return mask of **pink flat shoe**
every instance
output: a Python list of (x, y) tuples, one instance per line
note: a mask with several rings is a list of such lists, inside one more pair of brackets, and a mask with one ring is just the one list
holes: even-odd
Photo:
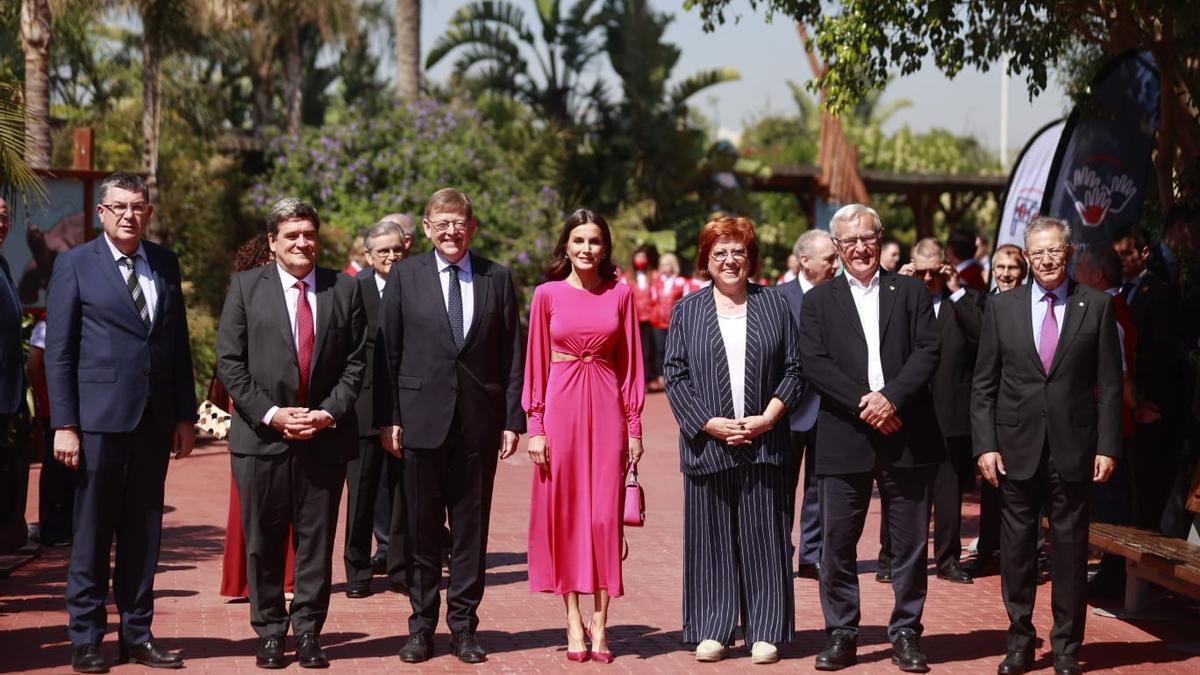
[(578, 652), (567, 651), (566, 656), (568, 661), (579, 663), (587, 662), (591, 656), (590, 650), (585, 650)]

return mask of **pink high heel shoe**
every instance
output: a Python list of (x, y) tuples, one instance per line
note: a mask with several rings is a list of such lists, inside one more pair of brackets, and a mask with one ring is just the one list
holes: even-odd
[(568, 650), (566, 653), (566, 657), (569, 662), (582, 663), (588, 661), (591, 657), (590, 651), (585, 644), (585, 649), (581, 651), (575, 652)]
[[(609, 664), (613, 662), (616, 659), (611, 651), (598, 651), (592, 650), (590, 653), (593, 660), (598, 663)], [(588, 640), (591, 641), (592, 637), (590, 626), (584, 628)]]

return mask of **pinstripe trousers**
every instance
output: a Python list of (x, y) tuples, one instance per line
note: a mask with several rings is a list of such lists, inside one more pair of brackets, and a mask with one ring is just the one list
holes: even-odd
[(785, 467), (767, 464), (747, 464), (711, 474), (685, 476), (685, 537), (683, 616), (683, 642), (696, 643), (709, 638), (730, 645), (740, 614), (747, 645), (761, 640), (775, 645), (792, 641), (794, 630), (794, 595), (789, 562), (788, 520)]

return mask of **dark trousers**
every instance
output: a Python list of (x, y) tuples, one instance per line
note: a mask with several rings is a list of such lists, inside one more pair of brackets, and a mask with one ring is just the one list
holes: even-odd
[[(262, 456), (231, 454), (232, 472), (238, 489), (247, 554), (247, 576), (249, 592), (251, 625), (259, 636), (286, 635), (290, 623), (293, 634), (320, 633), (328, 613), (332, 571), (332, 552), (346, 464), (342, 463), (323, 463), (315, 461), (304, 451), (302, 443), (298, 443), (282, 454)], [(293, 531), (294, 565), (294, 600), (286, 608), (283, 588), (289, 527)]]
[(1178, 467), (1178, 454), (1173, 446), (1176, 436), (1169, 432), (1172, 425), (1165, 419), (1152, 424), (1139, 426), (1136, 437), (1136, 451), (1127, 455), (1133, 480), (1134, 509), (1137, 526), (1157, 531)]
[(999, 488), (993, 486), (985, 480), (980, 479), (979, 483), (980, 495), (980, 511), (979, 536), (976, 548), (977, 555), (981, 560), (999, 552), (1000, 545), (1000, 521), (1001, 497)]
[[(106, 600), (111, 571), (113, 592), (120, 619), (120, 637), (131, 644), (150, 640), (154, 601), (153, 583), (160, 552), (165, 480), (169, 458), (170, 432), (156, 428), (147, 414), (133, 432), (112, 434), (82, 433), (81, 464), (75, 476), (74, 535), (67, 575), (66, 598), (68, 613), (68, 634), (73, 647), (101, 641), (107, 630)], [(109, 569), (114, 537), (116, 541), (115, 565)]]
[(669, 329), (663, 328), (653, 327), (654, 347), (654, 362), (655, 366), (654, 371), (657, 377), (663, 375), (663, 367), (665, 356), (666, 340)]
[(477, 613), (484, 591), (486, 553), (493, 485), (498, 458), (498, 444), (484, 448), (466, 447), (463, 439), (461, 418), (456, 414), (449, 433), (442, 446), (430, 449), (404, 449), (404, 502), (407, 513), (407, 536), (404, 543), (408, 548), (410, 573), (409, 586), (412, 611), (409, 621), (410, 633), (435, 631), (440, 613), (439, 587), (441, 579), (444, 526), (448, 515), (451, 538), (449, 576), (447, 591), (447, 624), (452, 632), (475, 631), (479, 622)]
[(39, 499), (38, 512), (40, 536), (42, 544), (52, 544), (71, 541), (73, 534), (73, 516), (75, 492), (75, 472), (53, 458), (53, 432), (50, 428), (48, 419), (38, 420), (44, 427), (44, 449), (39, 480)]
[(871, 499), (873, 480), (879, 483), (883, 514), (888, 524), (895, 604), (889, 621), (888, 636), (893, 641), (900, 630), (911, 630), (920, 635), (923, 629), (921, 621), (927, 588), (927, 545), (930, 513), (929, 496), (934, 467), (908, 468), (878, 467), (873, 472), (820, 476), (820, 495), (822, 526), (822, 571), (820, 577), (821, 602), (827, 632), (857, 635), (860, 619), (860, 600), (857, 564), (857, 544), (862, 534)]
[(807, 459), (803, 474), (803, 492), (800, 502), (800, 528), (797, 565), (812, 565), (820, 562), (821, 539), (820, 510), (818, 480), (813, 471), (813, 464), (815, 449), (816, 430), (815, 426), (807, 432), (792, 432), (792, 446), (787, 467), (787, 490), (789, 521), (788, 530), (790, 543), (796, 520), (797, 501), (796, 494), (800, 487), (801, 469)]
[(934, 557), (937, 568), (942, 571), (953, 564), (958, 563), (962, 547), (961, 536), (962, 493), (974, 483), (975, 469), (970, 436), (958, 436), (945, 439), (947, 456), (937, 467), (932, 487), (932, 497), (934, 532)]
[(685, 476), (685, 536), (683, 614), (683, 642), (696, 643), (709, 638), (728, 645), (733, 639), (739, 616), (743, 619), (743, 632), (747, 645), (762, 640), (776, 645), (792, 641), (794, 630), (794, 592), (788, 557), (786, 478), (779, 465), (749, 464), (711, 474)]
[[(344, 555), (345, 573), (348, 582), (369, 582), (372, 577), (372, 537), (376, 528), (377, 508), (381, 490), (392, 494), (392, 499), (386, 499), (390, 509), (386, 519), (388, 531), (396, 530), (396, 536), (386, 535), (389, 576), (396, 582), (405, 582), (405, 548), (403, 542), (403, 508), (395, 511), (394, 504), (403, 504), (401, 490), (402, 462), (383, 449), (378, 437), (359, 437), (359, 455), (346, 466), (347, 502)], [(393, 517), (393, 510), (399, 519)]]
[(1066, 481), (1054, 466), (1047, 448), (1033, 477), (1027, 480), (1001, 479), (1002, 504), (1001, 515), (1001, 569), (1002, 595), (1010, 620), (1007, 642), (1009, 650), (1031, 650), (1035, 644), (1036, 634), (1032, 618), (1037, 586), (1038, 533), (1044, 506), (1048, 505), (1051, 543), (1051, 606), (1054, 624), (1049, 636), (1054, 653), (1074, 655), (1082, 644), (1086, 615), (1086, 596), (1090, 481)]
[(661, 376), (661, 371), (657, 367), (658, 362), (655, 337), (652, 325), (646, 321), (641, 321), (639, 324), (639, 331), (643, 354), (644, 381), (649, 382)]

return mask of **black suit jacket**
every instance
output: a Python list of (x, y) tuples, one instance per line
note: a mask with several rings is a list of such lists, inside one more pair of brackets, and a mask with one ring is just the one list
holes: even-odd
[(379, 328), (378, 319), (381, 300), (375, 278), (377, 272), (369, 266), (355, 277), (359, 285), (366, 318), (366, 335), (364, 357), (366, 366), (359, 395), (355, 404), (355, 410), (358, 421), (359, 435), (363, 437), (378, 437), (379, 432), (374, 423), (374, 388), (376, 380), (386, 382), (385, 362), (375, 359), (376, 347), (379, 337)]
[(21, 305), (6, 260), (0, 256), (0, 414), (11, 414), (16, 412), (25, 399), (25, 386), (23, 341), (21, 321)]
[(291, 450), (307, 452), (316, 461), (335, 464), (356, 456), (358, 427), (354, 405), (365, 372), (366, 317), (357, 280), (331, 269), (317, 268), (313, 359), (306, 407), (327, 411), (336, 422), (307, 440), (288, 440), (261, 420), (272, 406), (298, 406), (299, 373), (295, 342), (277, 264), (271, 264), (234, 275), (223, 309), (217, 340), (217, 371), (234, 404), (229, 444), (232, 453), (250, 455), (275, 455)]
[(915, 279), (880, 270), (879, 295), (880, 356), (885, 384), (880, 391), (897, 409), (904, 425), (894, 433), (885, 436), (860, 419), (859, 399), (870, 392), (868, 381), (868, 354), (862, 325), (845, 275), (813, 288), (805, 297), (800, 332), (801, 362), (806, 379), (821, 392), (821, 411), (818, 417), (815, 470), (818, 476), (868, 472), (877, 466), (915, 467), (936, 464), (944, 456), (944, 444), (933, 409), (929, 384), (939, 360), (940, 339), (926, 286)]
[[(789, 425), (783, 420), (747, 445), (733, 448), (702, 430), (712, 417), (735, 418), (728, 363), (711, 289), (705, 289), (680, 299), (673, 309), (666, 342), (663, 369), (669, 403), (680, 428), (680, 469), (686, 475), (705, 475), (751, 463), (784, 465), (791, 449)], [(799, 366), (796, 329), (784, 298), (773, 289), (751, 283), (748, 287), (744, 411), (747, 416), (761, 414), (773, 397), (778, 397), (790, 410), (799, 399), (804, 386)]]
[(931, 388), (936, 416), (943, 436), (947, 438), (971, 435), (971, 419), (970, 400), (973, 374), (977, 353), (982, 321), (981, 301), (977, 292), (967, 287), (965, 295), (956, 302), (951, 302), (949, 292), (944, 292), (936, 320), (939, 327), (941, 343), (940, 361), (931, 381)]
[(1121, 415), (1123, 379), (1117, 325), (1109, 295), (1071, 281), (1060, 337), (1049, 373), (1044, 370), (1034, 342), (1031, 301), (1032, 283), (989, 298), (986, 308), (972, 391), (974, 455), (1000, 451), (1009, 479), (1026, 480), (1035, 474), (1047, 443), (1056, 468), (1067, 481), (1089, 481), (1096, 453), (1119, 458), (1122, 440)]
[(1178, 310), (1178, 294), (1169, 282), (1151, 270), (1147, 270), (1136, 289), (1127, 300), (1137, 331), (1137, 345), (1134, 374), (1138, 398), (1155, 403), (1163, 412), (1177, 408), (1174, 384), (1179, 367), (1188, 367), (1176, 324), (1176, 314)]
[(445, 442), (455, 413), (460, 414), (466, 447), (491, 450), (499, 447), (501, 430), (525, 432), (526, 419), (521, 404), (525, 352), (514, 285), (508, 268), (471, 253), (474, 304), (473, 317), (461, 351), (454, 345), (434, 252), (430, 251), (393, 264), (382, 300), (379, 318), (383, 348), (377, 345), (376, 359), (386, 359), (387, 387), (381, 382), (375, 387), (377, 428), (397, 423), (403, 427), (403, 445), (407, 448), (438, 448)]

